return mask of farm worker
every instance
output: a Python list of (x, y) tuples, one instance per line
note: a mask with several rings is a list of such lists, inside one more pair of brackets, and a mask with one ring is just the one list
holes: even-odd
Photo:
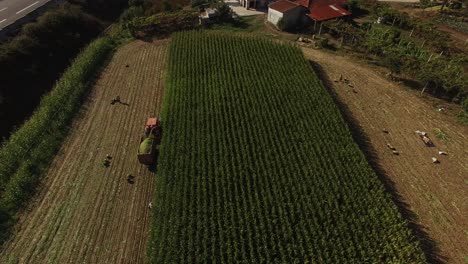
[(116, 96), (112, 101), (111, 103), (113, 106), (116, 102), (120, 102), (118, 103), (122, 102), (120, 100), (120, 96)]

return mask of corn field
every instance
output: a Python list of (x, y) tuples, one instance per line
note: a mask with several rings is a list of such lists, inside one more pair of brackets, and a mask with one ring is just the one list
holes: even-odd
[(425, 263), (425, 257), (418, 243), (378, 178), (353, 140), (350, 132), (338, 109), (297, 47), (263, 39), (209, 32), (186, 32), (173, 35), (169, 56), (167, 87), (162, 116), (164, 132), (158, 162), (151, 237), (148, 252), (150, 263)]

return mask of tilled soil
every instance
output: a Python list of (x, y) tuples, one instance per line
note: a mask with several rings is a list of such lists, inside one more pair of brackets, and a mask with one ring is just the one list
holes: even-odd
[[(52, 164), (34, 203), (22, 216), (10, 241), (5, 244), (0, 256), (0, 263), (96, 263), (140, 263), (144, 261), (150, 221), (150, 211), (148, 206), (153, 197), (155, 174), (146, 167), (138, 163), (136, 153), (147, 117), (159, 115), (163, 90), (163, 72), (165, 67), (168, 41), (149, 43), (135, 41), (120, 48), (100, 77), (85, 103), (79, 116), (72, 126), (71, 132)], [(102, 166), (102, 162), (108, 153), (112, 158), (109, 167)], [(111, 101), (115, 96), (120, 96), (122, 102), (111, 105)], [(132, 174), (135, 178), (133, 185), (127, 182), (127, 174)]]
[[(368, 66), (362, 65), (351, 59), (303, 47), (306, 57), (313, 62), (330, 88), (353, 127), (355, 135), (388, 187), (392, 191), (394, 199), (399, 203), (401, 210), (414, 228), (422, 242), (431, 262), (466, 263), (468, 254), (468, 127), (458, 124), (453, 116), (447, 112), (439, 112), (435, 103), (419, 96), (419, 93), (400, 86), (384, 77), (382, 73)], [(414, 131), (426, 131), (436, 146), (427, 147)], [(440, 139), (434, 134), (434, 129), (441, 129), (449, 137), (448, 141)], [(400, 155), (395, 155), (388, 147), (387, 143), (396, 148)], [(437, 102), (455, 110), (460, 107), (442, 102)], [(340, 80), (340, 74), (350, 82), (351, 86)], [(433, 156), (441, 162), (435, 165), (432, 161)], [(438, 155), (438, 151), (448, 152), (447, 156)]]

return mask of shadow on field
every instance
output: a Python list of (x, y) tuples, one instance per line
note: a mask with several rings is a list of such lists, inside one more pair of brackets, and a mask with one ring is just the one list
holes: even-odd
[(398, 207), (401, 214), (407, 220), (409, 228), (410, 228), (419, 241), (422, 249), (429, 263), (441, 264), (446, 262), (445, 258), (440, 255), (436, 242), (430, 238), (430, 237), (417, 222), (418, 216), (409, 209), (409, 205), (404, 202), (403, 197), (400, 196), (395, 188), (395, 184), (387, 174), (384, 168), (380, 166), (379, 159), (376, 151), (372, 145), (368, 136), (364, 130), (353, 116), (347, 105), (340, 101), (332, 86), (332, 82), (323, 69), (318, 63), (312, 61), (308, 61), (313, 69), (322, 82), (324, 86), (332, 97), (334, 102), (338, 106), (341, 113), (347, 122), (348, 126), (351, 131), (353, 138), (364, 154), (368, 162), (379, 178), (383, 183), (386, 191), (390, 193), (392, 199)]

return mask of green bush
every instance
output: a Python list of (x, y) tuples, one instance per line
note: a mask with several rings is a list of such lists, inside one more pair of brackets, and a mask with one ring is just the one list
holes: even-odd
[(76, 58), (71, 66), (66, 71), (50, 93), (42, 99), (40, 105), (28, 121), (9, 138), (0, 150), (0, 208), (0, 241), (4, 240), (8, 234), (8, 229), (14, 223), (15, 215), (29, 198), (33, 192), (37, 183), (47, 170), (49, 164), (54, 157), (67, 133), (69, 126), (80, 107), (83, 99), (92, 85), (92, 79), (104, 64), (116, 44), (114, 37), (104, 37), (93, 42)]
[(327, 38), (324, 38), (320, 39), (316, 42), (318, 47), (321, 48), (328, 48), (330, 47), (329, 43), (329, 39)]
[(104, 29), (102, 23), (97, 19), (85, 13), (76, 6), (65, 4), (48, 11), (38, 18), (36, 22), (24, 25), (22, 30), (15, 38), (0, 45), (0, 94), (5, 97), (4, 103), (0, 105), (0, 138), (9, 134), (14, 125), (20, 125), (33, 111), (39, 104), (41, 96), (50, 91), (56, 81), (77, 54)]
[(358, 11), (359, 9), (359, 0), (351, 0), (347, 2), (346, 6), (348, 10), (352, 13), (354, 13)]
[(226, 3), (222, 2), (216, 6), (216, 11), (215, 16), (216, 14), (216, 18), (220, 23), (227, 22), (232, 22), (233, 20), (233, 14), (232, 10)]
[(147, 17), (143, 17), (134, 19), (129, 25), (129, 27), (134, 37), (139, 38), (143, 38), (161, 36), (167, 36), (174, 32), (193, 29), (197, 27), (199, 23), (198, 12), (191, 10), (178, 11), (166, 13), (162, 13), (154, 15)]
[(468, 114), (468, 97), (467, 97), (463, 99), (462, 104), (461, 104), (464, 111)]
[(287, 28), (286, 29), (286, 24), (283, 18), (280, 18), (278, 22), (277, 23), (278, 30), (279, 28), (281, 31), (285, 31)]

